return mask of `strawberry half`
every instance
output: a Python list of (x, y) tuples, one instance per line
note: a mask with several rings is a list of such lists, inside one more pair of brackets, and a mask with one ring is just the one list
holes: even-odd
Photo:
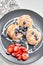
[(28, 50), (24, 47), (22, 46), (19, 48), (23, 51), (21, 52), (27, 52), (28, 54)]
[(12, 56), (15, 57), (15, 53), (13, 51)]
[(17, 58), (19, 60), (24, 60), (24, 61), (28, 59), (29, 55), (28, 57), (28, 50), (24, 47), (20, 45), (22, 44), (16, 44), (18, 43), (9, 45), (6, 51), (7, 54), (11, 54), (12, 56)]
[(16, 59), (21, 60), (22, 59), (21, 55)]
[(17, 46), (14, 47), (14, 52), (17, 52), (19, 49), (19, 47)]
[(26, 61), (28, 58), (29, 57), (27, 53), (23, 53), (22, 56), (22, 60)]
[(19, 57), (17, 56), (22, 54), (22, 51), (20, 49), (16, 52), (14, 52), (16, 57)]
[(14, 50), (14, 45), (13, 44), (9, 46), (6, 51), (7, 54), (11, 54)]

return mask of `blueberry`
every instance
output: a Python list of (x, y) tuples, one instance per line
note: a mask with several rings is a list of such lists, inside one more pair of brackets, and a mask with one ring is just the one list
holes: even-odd
[(16, 28), (15, 31), (15, 35), (17, 36), (19, 31), (20, 30)]
[(25, 26), (22, 28), (26, 29), (29, 27)]
[(23, 29), (24, 32), (26, 32), (28, 28), (27, 26), (24, 26)]
[(19, 30), (22, 30), (24, 28), (21, 26), (19, 26)]
[(24, 40), (20, 40), (20, 43), (24, 43)]
[(32, 32), (32, 36), (34, 33), (35, 32)]
[(16, 28), (15, 31), (16, 32), (18, 33), (19, 32), (19, 28)]
[(25, 32), (26, 32), (26, 29), (22, 30)]
[(23, 24), (25, 25), (26, 23), (24, 20)]
[(22, 31), (22, 34), (25, 35), (26, 35), (26, 33)]
[(26, 41), (25, 37), (24, 39), (23, 37), (22, 40)]
[(34, 36), (36, 41), (37, 39), (38, 41), (38, 36), (37, 35)]

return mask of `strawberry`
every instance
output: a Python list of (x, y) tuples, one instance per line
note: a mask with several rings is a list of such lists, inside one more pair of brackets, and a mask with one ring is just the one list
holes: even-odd
[(28, 50), (24, 47), (20, 45), (22, 44), (16, 44), (18, 43), (9, 45), (6, 51), (7, 54), (11, 54), (12, 56), (17, 58), (19, 60), (24, 60), (24, 61), (28, 59), (29, 55), (28, 57)]
[(29, 57), (27, 53), (24, 52), (22, 55), (22, 60), (26, 61), (28, 58)]
[(25, 47), (21, 46), (21, 50), (23, 51), (27, 51), (27, 49)]
[(15, 56), (15, 53), (13, 51), (12, 56), (16, 57)]
[(22, 51), (23, 52), (27, 52), (28, 53), (27, 49), (26, 48), (21, 46), (20, 48)]
[(15, 53), (17, 57), (18, 55), (19, 53), (21, 56), (22, 52), (20, 49), (16, 52)]
[(16, 57), (20, 56), (21, 54), (22, 56), (22, 51), (20, 50), (16, 53)]
[(21, 60), (21, 58), (22, 60), (21, 55), (16, 59)]
[(16, 57), (17, 58), (21, 55), (19, 54), (17, 54)]
[(14, 47), (10, 45), (7, 49), (6, 53), (9, 54), (10, 54), (14, 51)]
[(14, 47), (14, 52), (17, 52), (19, 49), (19, 47), (17, 46)]

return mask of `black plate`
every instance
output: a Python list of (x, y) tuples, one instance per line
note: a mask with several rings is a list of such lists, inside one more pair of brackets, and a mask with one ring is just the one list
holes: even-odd
[[(19, 9), (21, 10), (16, 10), (8, 13), (3, 17), (2, 18), (0, 21), (0, 34), (1, 35), (3, 28), (4, 24), (10, 20), (10, 19), (21, 16), (22, 15), (26, 14), (30, 15), (34, 22), (35, 26), (39, 29), (42, 34), (42, 38), (43, 36), (43, 18), (38, 14), (32, 11), (24, 9)], [(26, 61), (19, 61), (15, 58), (10, 55), (7, 55), (5, 51), (5, 48), (8, 48), (6, 47), (12, 43), (8, 41), (4, 38), (3, 39), (0, 35), (0, 50), (1, 54), (8, 60), (12, 62), (22, 64), (31, 63), (37, 60), (42, 57), (43, 53), (43, 45), (35, 52), (30, 54), (30, 58)]]

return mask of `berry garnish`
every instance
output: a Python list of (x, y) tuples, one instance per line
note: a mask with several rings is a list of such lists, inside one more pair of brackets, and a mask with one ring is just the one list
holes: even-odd
[(34, 33), (35, 32), (32, 32), (32, 36)]
[(28, 58), (29, 57), (27, 53), (22, 53), (22, 60), (26, 61)]
[(36, 41), (37, 39), (38, 41), (38, 36), (37, 35), (34, 36)]
[(15, 56), (15, 53), (13, 51), (12, 56)]
[(23, 24), (24, 25), (27, 23), (24, 21)]
[(19, 30), (22, 30), (24, 28), (21, 26), (19, 26)]
[(17, 46), (16, 47), (15, 45), (14, 50), (16, 53), (19, 49), (19, 47)]
[(18, 33), (19, 29), (20, 28), (16, 28), (15, 31), (15, 33)]
[(14, 51), (14, 48), (12, 47), (8, 47), (7, 50), (8, 51), (5, 53), (10, 54)]
[(14, 44), (9, 45), (6, 51), (7, 54), (11, 55), (19, 60), (24, 60), (24, 61), (28, 59), (28, 50), (20, 44), (16, 43)]
[(22, 59), (21, 55), (16, 59), (21, 60)]

